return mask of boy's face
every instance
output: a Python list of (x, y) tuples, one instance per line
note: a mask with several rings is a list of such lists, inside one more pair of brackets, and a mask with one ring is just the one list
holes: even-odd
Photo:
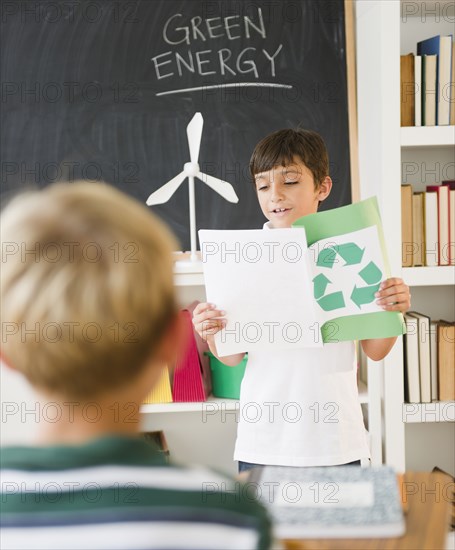
[(316, 191), (313, 174), (298, 157), (294, 157), (293, 162), (285, 166), (276, 166), (271, 170), (256, 174), (255, 181), (259, 204), (265, 216), (271, 223), (274, 228), (289, 228), (300, 217), (317, 212), (319, 201), (324, 200), (330, 192), (332, 182), (328, 176)]

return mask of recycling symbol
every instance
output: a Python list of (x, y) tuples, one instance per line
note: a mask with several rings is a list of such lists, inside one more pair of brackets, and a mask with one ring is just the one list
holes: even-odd
[[(322, 267), (331, 269), (337, 260), (337, 255), (345, 261), (343, 267), (360, 264), (364, 255), (365, 249), (361, 249), (357, 244), (351, 242), (326, 247), (319, 252), (316, 265)], [(358, 287), (356, 283), (349, 298), (360, 310), (362, 305), (371, 303), (375, 298), (374, 294), (378, 291), (382, 276), (382, 272), (374, 262), (370, 261), (367, 265), (360, 270), (358, 274), (367, 285)], [(325, 311), (330, 311), (346, 307), (345, 297), (342, 291), (337, 291), (326, 294), (327, 289), (332, 282), (323, 272), (312, 279), (314, 297), (321, 308)]]

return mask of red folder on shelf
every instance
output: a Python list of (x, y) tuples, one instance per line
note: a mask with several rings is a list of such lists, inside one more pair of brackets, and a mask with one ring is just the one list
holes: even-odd
[(186, 309), (181, 312), (185, 333), (185, 342), (182, 351), (177, 360), (173, 376), (173, 398), (174, 402), (196, 402), (205, 401), (210, 393), (211, 389), (211, 385), (210, 370), (207, 357), (204, 354), (208, 347), (194, 330), (192, 322), (192, 313), (198, 302), (194, 302)]

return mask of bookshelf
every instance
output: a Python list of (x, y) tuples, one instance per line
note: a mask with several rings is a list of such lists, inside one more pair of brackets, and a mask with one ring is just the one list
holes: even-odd
[(403, 404), (403, 421), (407, 423), (442, 423), (455, 422), (455, 401), (426, 403), (418, 403), (414, 404), (406, 403)]
[(454, 126), (435, 126), (431, 127), (400, 127), (401, 147), (404, 148), (416, 148), (420, 147), (424, 148), (443, 147), (453, 147), (455, 128)]
[(403, 268), (402, 273), (403, 277), (409, 286), (417, 287), (424, 286), (438, 286), (453, 285), (455, 276), (454, 270), (453, 266), (440, 266), (438, 267), (417, 267)]
[[(454, 293), (455, 267), (401, 268), (401, 225), (400, 184), (411, 183), (416, 191), (423, 191), (425, 187), (445, 179), (454, 179), (455, 130), (454, 126), (406, 128), (400, 128), (400, 55), (415, 51), (417, 42), (435, 35), (453, 34), (453, 18), (447, 10), (449, 2), (356, 1), (357, 34), (357, 76), (359, 139), (359, 162), (362, 199), (377, 194), (380, 204), (392, 273), (403, 278), (411, 288), (413, 310), (420, 311), (435, 319), (455, 320)], [(374, 410), (382, 439), (383, 461), (400, 470), (430, 470), (437, 465), (453, 474), (455, 461), (454, 403), (404, 404), (403, 350), (401, 338), (386, 358), (380, 363), (368, 362), (369, 395), (381, 408)]]

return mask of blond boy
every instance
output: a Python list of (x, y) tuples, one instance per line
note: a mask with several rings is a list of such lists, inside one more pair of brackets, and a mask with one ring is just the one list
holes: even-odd
[(157, 379), (164, 364), (173, 360), (180, 333), (174, 294), (171, 251), (176, 243), (168, 230), (139, 203), (107, 185), (82, 183), (60, 184), (15, 198), (1, 215), (2, 263), (2, 362), (24, 375), (44, 401), (58, 407), (62, 414), (57, 422), (40, 422), (33, 445), (2, 448), (2, 548), (130, 548), (268, 548), (270, 524), (264, 511), (255, 501), (245, 500), (239, 487), (226, 494), (222, 488), (232, 489), (228, 479), (201, 468), (185, 468), (166, 464), (156, 449), (139, 436), (139, 406)]

